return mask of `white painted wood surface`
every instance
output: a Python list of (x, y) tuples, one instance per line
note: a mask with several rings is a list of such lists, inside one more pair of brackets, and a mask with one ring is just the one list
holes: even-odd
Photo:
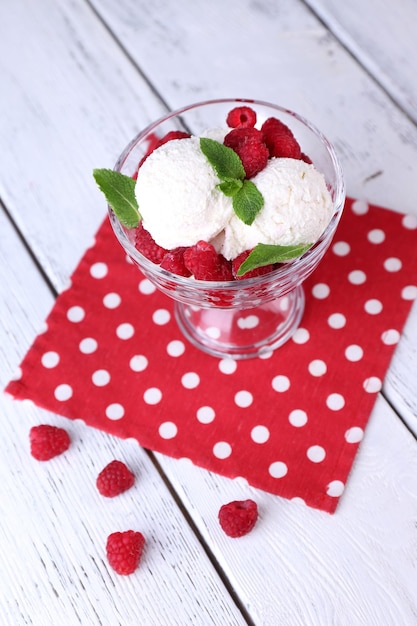
[[(0, 444), (0, 546), (1, 552), (0, 623), (14, 625), (97, 624), (169, 624), (346, 625), (417, 624), (417, 441), (401, 422), (405, 420), (417, 435), (417, 308), (413, 310), (384, 384), (384, 397), (378, 400), (342, 503), (333, 517), (156, 454), (166, 477), (163, 481), (151, 458), (132, 442), (124, 442), (0, 395), (3, 429)], [(303, 2), (291, 0), (159, 2), (128, 0), (42, 0), (3, 0), (0, 4), (0, 198), (30, 250), (30, 257), (6, 216), (0, 214), (0, 350), (2, 387), (14, 372), (53, 304), (53, 296), (35, 262), (58, 292), (63, 288), (106, 211), (90, 177), (94, 166), (111, 166), (130, 137), (142, 126), (168, 109), (205, 98), (227, 96), (256, 97), (292, 107), (319, 125), (340, 150), (350, 194), (405, 212), (417, 213), (417, 128), (409, 118), (417, 100), (403, 57), (407, 55), (416, 76), (411, 2), (401, 3), (402, 13), (395, 13), (395, 32), (403, 26), (401, 38), (384, 37), (386, 57), (380, 55), (378, 33), (388, 33), (389, 23), (375, 1), (362, 6), (356, 20), (348, 7), (327, 1), (308, 2), (328, 24), (327, 28)], [(103, 559), (104, 538), (117, 526), (138, 524), (149, 539), (141, 572), (127, 580), (114, 575)], [(30, 459), (27, 438), (30, 425), (44, 421), (66, 425), (76, 441), (68, 455), (41, 466)], [(255, 531), (238, 542), (227, 539), (216, 524), (218, 506), (229, 500), (252, 495), (259, 502), (261, 515)], [(114, 501), (102, 503), (89, 480), (114, 455), (130, 461), (140, 475), (135, 489)], [(353, 57), (345, 47), (356, 41)]]

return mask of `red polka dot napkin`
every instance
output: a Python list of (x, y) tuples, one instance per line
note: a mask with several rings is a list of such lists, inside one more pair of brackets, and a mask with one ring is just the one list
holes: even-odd
[[(48, 318), (46, 331), (38, 336), (21, 364), (21, 378), (10, 382), (6, 390), (18, 399), (31, 399), (41, 407), (125, 438), (134, 437), (142, 446), (178, 458), (187, 457), (200, 466), (229, 477), (243, 477), (253, 486), (284, 497), (303, 499), (306, 504), (333, 513), (341, 496), (371, 411), (413, 300), (417, 297), (417, 217), (403, 215), (359, 201), (347, 200), (345, 211), (331, 248), (314, 274), (305, 282), (306, 308), (302, 323), (292, 339), (267, 358), (243, 361), (219, 360), (196, 349), (182, 337), (173, 316), (173, 301), (157, 291), (126, 258), (106, 219), (98, 232), (94, 246), (88, 249), (73, 275), (71, 286), (59, 296)], [(249, 328), (256, 320), (240, 324)]]

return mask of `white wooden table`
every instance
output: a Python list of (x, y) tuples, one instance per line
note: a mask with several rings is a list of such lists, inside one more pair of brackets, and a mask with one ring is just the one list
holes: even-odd
[[(209, 624), (410, 626), (417, 623), (417, 310), (414, 306), (373, 412), (342, 502), (333, 517), (157, 454), (148, 454), (131, 441), (122, 441), (1, 394), (0, 482), (0, 623), (7, 625), (205, 625)], [(134, 0), (2, 0), (0, 4), (0, 263), (1, 282), (0, 321), (1, 383), (3, 388), (16, 369), (106, 213), (91, 176), (93, 167), (112, 167), (121, 149), (140, 128), (169, 109), (211, 97), (252, 97), (281, 104), (310, 118), (334, 142), (344, 166), (349, 194), (401, 211), (417, 214), (417, 5), (411, 0), (379, 0), (340, 2), (336, 0), (184, 0), (179, 2)], [(102, 539), (121, 526), (139, 526), (151, 545), (138, 573), (130, 577), (119, 577), (105, 564)], [(224, 501), (253, 496), (262, 510), (260, 530), (235, 543), (222, 533), (213, 514)], [(29, 427), (44, 422), (65, 426), (74, 438), (72, 451), (41, 467), (28, 453)], [(110, 459), (123, 457), (140, 476), (140, 487), (103, 505), (91, 479)]]

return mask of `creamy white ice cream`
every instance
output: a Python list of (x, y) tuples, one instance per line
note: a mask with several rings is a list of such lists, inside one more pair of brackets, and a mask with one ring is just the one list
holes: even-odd
[(264, 205), (251, 225), (247, 227), (234, 213), (226, 225), (223, 232), (215, 241), (216, 249), (228, 259), (232, 259), (245, 250), (251, 249), (259, 243), (278, 245), (312, 244), (318, 239), (329, 222), (333, 211), (332, 200), (323, 175), (312, 166), (301, 160), (282, 158), (271, 158), (264, 169), (251, 180), (264, 197)]
[(135, 189), (135, 193), (144, 228), (149, 231), (156, 242), (164, 248), (170, 249), (180, 246), (190, 246), (201, 240), (210, 241), (220, 232), (229, 221), (233, 213), (232, 200), (216, 188), (220, 181), (211, 165), (200, 149), (198, 136), (184, 139), (171, 140), (150, 154), (140, 168)]

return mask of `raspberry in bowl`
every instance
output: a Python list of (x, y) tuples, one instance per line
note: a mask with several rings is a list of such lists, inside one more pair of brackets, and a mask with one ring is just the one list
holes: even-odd
[[(304, 311), (303, 281), (313, 272), (329, 247), (343, 210), (345, 192), (342, 171), (333, 146), (312, 124), (297, 114), (275, 105), (259, 101), (221, 99), (194, 104), (169, 114), (153, 123), (135, 137), (118, 159), (114, 171), (95, 170), (96, 180), (108, 199), (110, 220), (117, 238), (130, 258), (155, 286), (175, 301), (175, 315), (180, 329), (192, 344), (214, 356), (240, 359), (261, 356), (279, 347), (291, 337), (299, 325)], [(119, 185), (126, 204), (120, 207), (111, 192)], [(116, 178), (109, 183), (110, 174)]]

